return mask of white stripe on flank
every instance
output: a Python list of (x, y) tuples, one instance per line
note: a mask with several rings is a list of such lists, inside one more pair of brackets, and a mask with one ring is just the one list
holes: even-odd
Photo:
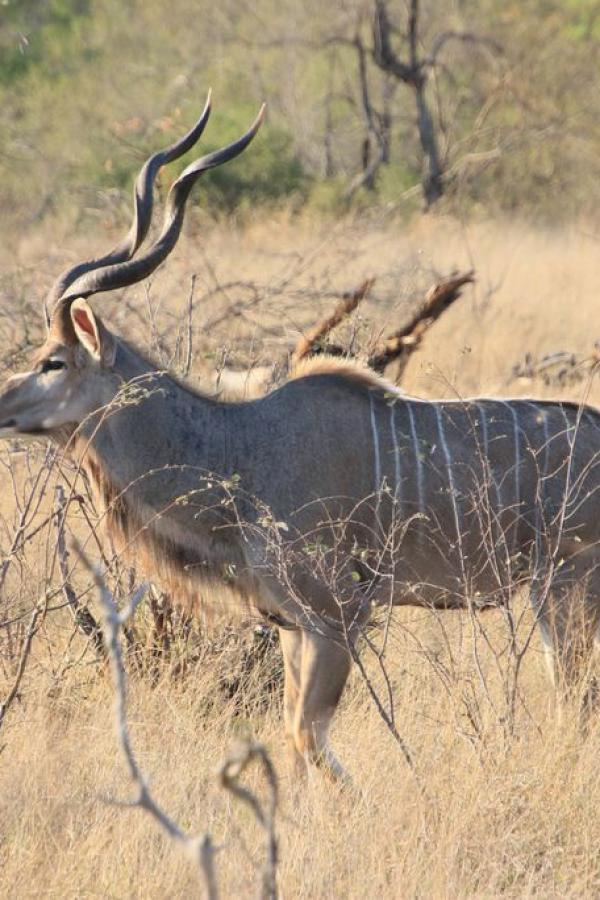
[(376, 423), (373, 397), (373, 393), (369, 393), (370, 409), (370, 415), (372, 432), (374, 449), (374, 465), (375, 487), (375, 492), (378, 498), (381, 487), (381, 463), (379, 439)]
[(587, 407), (584, 407), (583, 414), (588, 422), (593, 427), (597, 430), (600, 430), (600, 423), (598, 419), (598, 413), (594, 411)]
[(520, 514), (520, 465), (521, 461), (519, 441), (519, 429), (516, 410), (511, 402), (502, 401), (505, 406), (509, 409), (513, 420), (513, 425), (515, 445), (515, 480), (516, 498), (515, 507), (519, 516)]
[(423, 501), (424, 497), (423, 490), (423, 461), (419, 446), (411, 400), (406, 404), (409, 415), (412, 441), (416, 464), (417, 476), (418, 508), (419, 513), (424, 514), (424, 508)]
[(520, 516), (521, 516), (520, 477), (520, 468), (521, 460), (519, 440), (519, 429), (516, 409), (513, 407), (512, 402), (503, 401), (499, 401), (510, 411), (513, 422), (513, 428), (515, 444), (515, 486), (516, 494), (514, 506), (511, 505), (515, 512), (514, 525), (514, 532), (511, 544), (512, 546), (511, 558), (516, 559), (516, 555), (518, 547)]
[(529, 406), (535, 411), (537, 424), (542, 424), (544, 441), (543, 465), (540, 473), (538, 465), (538, 490), (536, 491), (535, 506), (535, 556), (533, 570), (533, 579), (538, 577), (543, 558), (542, 531), (546, 531), (546, 526), (544, 514), (544, 487), (548, 471), (549, 449), (548, 412), (533, 401), (527, 401)]
[(401, 508), (402, 493), (400, 460), (398, 440), (396, 430), (395, 416), (396, 408), (396, 402), (390, 403), (390, 425), (394, 450), (394, 473), (395, 481), (394, 494), (399, 505)]
[(527, 401), (529, 405), (533, 408), (536, 413), (536, 421), (539, 425), (541, 423), (543, 428), (544, 444), (543, 463), (540, 480), (544, 481), (548, 473), (549, 451), (548, 411), (532, 401)]
[(560, 408), (564, 419), (566, 428), (565, 431), (565, 435), (570, 444), (571, 440), (570, 432), (573, 427), (569, 420), (566, 408), (563, 404), (560, 404)]
[(457, 535), (457, 539), (458, 547), (461, 552), (461, 561), (462, 559), (462, 534), (460, 524), (460, 516), (458, 506), (450, 451), (447, 442), (444, 430), (440, 406), (434, 404), (437, 422), (439, 438), (443, 450), (446, 463), (450, 493)]
[(480, 414), (480, 419), (482, 427), (483, 450), (484, 458), (489, 461), (489, 449), (488, 432), (487, 421), (486, 417), (485, 412), (481, 403), (477, 403), (476, 406)]
[(491, 481), (493, 485), (497, 504), (497, 508), (491, 510), (493, 514), (494, 518), (500, 514), (502, 510), (502, 501), (500, 487), (495, 477), (492, 465), (489, 456), (489, 446), (488, 425), (486, 411), (481, 403), (475, 404), (480, 414), (480, 419), (482, 427), (482, 433), (484, 461), (487, 467), (485, 474)]

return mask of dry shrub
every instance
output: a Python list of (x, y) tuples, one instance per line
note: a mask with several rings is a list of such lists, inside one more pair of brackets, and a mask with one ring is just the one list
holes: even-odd
[[(398, 725), (414, 750), (425, 798), (372, 705), (359, 676), (355, 673), (334, 727), (334, 744), (354, 775), (360, 794), (346, 796), (317, 779), (299, 788), (283, 777), (283, 806), (280, 817), (281, 885), (288, 896), (464, 896), (499, 894), (594, 895), (600, 876), (595, 847), (599, 838), (597, 764), (600, 736), (596, 728), (582, 744), (569, 710), (560, 729), (556, 725), (537, 644), (528, 656), (522, 683), (530, 715), (522, 709), (513, 740), (507, 741), (503, 725), (485, 693), (501, 708), (501, 689), (495, 678), (493, 654), (479, 646), (479, 664), (488, 683), (485, 691), (476, 668), (465, 615), (447, 613), (444, 626), (458, 665), (448, 690), (409, 632), (439, 658), (444, 656), (439, 622), (427, 612), (411, 611), (397, 615), (385, 665), (393, 684)], [(73, 666), (58, 682), (51, 677), (43, 644), (38, 643), (22, 703), (11, 711), (0, 777), (3, 812), (2, 878), (4, 895), (34, 896), (42, 884), (45, 896), (80, 896), (90, 892), (123, 896), (185, 896), (196, 885), (195, 874), (141, 816), (105, 805), (102, 796), (128, 796), (129, 788), (111, 726), (112, 689), (107, 679)], [(199, 662), (183, 683), (164, 678), (154, 685), (133, 674), (130, 690), (130, 723), (140, 760), (159, 801), (188, 831), (209, 827), (216, 842), (225, 844), (217, 862), (225, 896), (246, 896), (253, 890), (254, 866), (241, 850), (230, 851), (239, 827), (252, 858), (261, 860), (262, 834), (216, 788), (214, 770), (236, 735), (259, 734), (272, 751), (278, 770), (284, 774), (277, 704), (249, 718), (233, 715), (236, 703), (214, 703), (220, 691), (219, 668)], [(505, 630), (499, 613), (485, 613), (487, 634), (500, 645)], [(472, 732), (472, 709), (479, 709), (479, 735)], [(262, 789), (258, 776), (250, 775), (250, 787)]]
[[(357, 794), (346, 795), (316, 779), (298, 787), (285, 776), (278, 705), (263, 688), (271, 677), (277, 694), (277, 656), (271, 648), (246, 679), (254, 622), (242, 641), (229, 623), (208, 640), (203, 630), (157, 666), (152, 640), (153, 617), (146, 611), (135, 623), (152, 677), (130, 657), (130, 724), (140, 761), (160, 802), (189, 832), (207, 828), (223, 849), (217, 860), (224, 896), (247, 896), (255, 889), (255, 864), (263, 850), (263, 836), (250, 817), (236, 809), (216, 785), (214, 771), (236, 736), (258, 735), (271, 749), (282, 780), (280, 883), (285, 896), (337, 896), (595, 896), (600, 887), (597, 757), (600, 747), (597, 724), (583, 741), (576, 727), (575, 705), (566, 708), (559, 727), (536, 636), (522, 666), (514, 721), (508, 722), (507, 677), (513, 664), (504, 616), (496, 610), (479, 615), (404, 610), (395, 612), (383, 664), (393, 692), (396, 727), (414, 753), (417, 781), (381, 720), (358, 671), (354, 672), (333, 729), (333, 744), (356, 780)], [(431, 281), (433, 260), (438, 271), (475, 266), (478, 285), (435, 326), (406, 373), (406, 386), (431, 393), (547, 393), (543, 385), (514, 381), (513, 367), (528, 352), (539, 354), (559, 349), (588, 354), (598, 291), (595, 240), (572, 229), (552, 234), (496, 224), (465, 229), (448, 222), (425, 222), (404, 235), (386, 223), (345, 222), (327, 230), (301, 223), (256, 221), (244, 235), (219, 229), (208, 237), (205, 257), (192, 236), (148, 291), (132, 289), (119, 299), (94, 300), (123, 333), (153, 347), (167, 363), (185, 334), (190, 276), (198, 272), (193, 319), (193, 382), (206, 375), (223, 348), (240, 367), (274, 361), (322, 313), (338, 291), (377, 274), (377, 290), (340, 336), (363, 350), (403, 314)], [(2, 726), (0, 780), (2, 820), (0, 887), (3, 896), (79, 896), (184, 897), (197, 889), (196, 875), (142, 816), (103, 803), (104, 795), (127, 796), (128, 786), (112, 730), (112, 689), (102, 667), (72, 619), (59, 587), (53, 526), (39, 529), (32, 540), (10, 551), (43, 454), (3, 454), (0, 553), (10, 561), (1, 599), (0, 698), (13, 686), (24, 630), (36, 603), (44, 609), (23, 680)], [(54, 469), (44, 490), (39, 482), (25, 529), (32, 534), (54, 510)], [(366, 653), (367, 674), (380, 697), (386, 697), (382, 670), (373, 654)], [(47, 252), (35, 239), (22, 252), (34, 272)], [(9, 357), (16, 339), (6, 318), (3, 351)], [(87, 524), (76, 504), (70, 526), (78, 535)], [(515, 607), (526, 633), (532, 619), (521, 601)], [(260, 789), (259, 775), (249, 774), (250, 787)], [(582, 382), (568, 388), (578, 397)], [(230, 284), (233, 271), (244, 283)], [(176, 667), (184, 656), (185, 676)]]

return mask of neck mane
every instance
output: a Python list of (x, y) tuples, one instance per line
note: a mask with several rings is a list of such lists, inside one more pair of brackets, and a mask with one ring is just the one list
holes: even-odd
[[(220, 445), (213, 457), (219, 458), (222, 437), (218, 430), (221, 404), (164, 372), (125, 342), (119, 342), (114, 369), (122, 381), (125, 397), (133, 384), (141, 393), (141, 400), (134, 395), (121, 406), (118, 398), (74, 432), (66, 443), (65, 450), (89, 484), (98, 516), (117, 554), (122, 554), (150, 577), (157, 577), (160, 583), (189, 606), (198, 599), (198, 582), (224, 582), (233, 566), (242, 571), (246, 568), (242, 551), (231, 529), (215, 530), (214, 515), (204, 522), (181, 502), (178, 492), (184, 497), (189, 492), (208, 496), (202, 486), (202, 470), (210, 471), (210, 443)], [(187, 434), (189, 446), (181, 448), (186, 421), (195, 422), (198, 434)], [(197, 446), (198, 465), (194, 467), (188, 462)]]

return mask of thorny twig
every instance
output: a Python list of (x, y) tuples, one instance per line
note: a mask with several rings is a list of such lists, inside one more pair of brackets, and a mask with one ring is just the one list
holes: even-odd
[(54, 452), (50, 447), (46, 453), (44, 461), (37, 473), (21, 512), (10, 550), (5, 557), (0, 566), (0, 592), (3, 588), (8, 569), (17, 551), (20, 550), (25, 540), (27, 526), (34, 514), (38, 510), (49, 480), (54, 459)]
[[(197, 837), (188, 836), (162, 809), (152, 797), (145, 778), (138, 765), (132, 746), (126, 717), (127, 707), (127, 682), (119, 636), (120, 630), (131, 616), (147, 592), (149, 585), (145, 582), (135, 590), (126, 609), (120, 612), (101, 572), (97, 567), (91, 567), (104, 615), (105, 627), (105, 644), (109, 655), (115, 689), (115, 723), (120, 745), (132, 780), (137, 788), (137, 797), (133, 801), (120, 803), (120, 805), (143, 809), (155, 819), (166, 833), (200, 869), (203, 875), (208, 899), (215, 900), (218, 896), (213, 861), (215, 849), (208, 834)], [(77, 547), (78, 554), (87, 562), (81, 549)]]
[(24, 638), (21, 653), (14, 683), (6, 699), (0, 705), (0, 727), (2, 726), (5, 715), (17, 696), (19, 689), (27, 664), (31, 649), (33, 638), (37, 630), (37, 626), (38, 620), (42, 612), (42, 608), (36, 607), (31, 617), (27, 631)]
[(190, 288), (188, 299), (187, 320), (187, 333), (186, 356), (183, 372), (185, 378), (189, 375), (191, 370), (193, 353), (193, 303), (196, 279), (196, 275), (192, 274)]
[[(197, 866), (202, 876), (208, 900), (218, 900), (218, 888), (214, 859), (217, 850), (209, 833), (199, 836), (190, 836), (160, 807), (151, 795), (147, 782), (137, 762), (131, 742), (127, 721), (127, 682), (119, 636), (120, 630), (130, 617), (146, 594), (149, 586), (145, 582), (134, 591), (125, 610), (120, 612), (101, 572), (97, 567), (91, 567), (81, 549), (75, 545), (79, 555), (92, 572), (105, 617), (105, 645), (110, 659), (115, 689), (115, 722), (120, 745), (132, 780), (137, 790), (137, 796), (132, 802), (125, 802), (118, 805), (144, 809), (157, 821), (163, 830)], [(219, 771), (220, 783), (237, 797), (251, 807), (258, 821), (267, 833), (268, 853), (263, 869), (262, 896), (266, 900), (274, 900), (277, 896), (276, 880), (277, 870), (277, 840), (274, 827), (275, 814), (277, 806), (277, 781), (275, 772), (266, 750), (260, 744), (250, 744), (224, 762)], [(239, 784), (238, 778), (254, 758), (260, 759), (270, 787), (270, 801), (266, 813), (254, 794)]]
[(57, 537), (57, 554), (62, 583), (62, 590), (77, 627), (89, 640), (99, 658), (105, 660), (107, 659), (107, 651), (105, 646), (101, 629), (87, 606), (82, 605), (70, 579), (69, 564), (69, 556), (66, 544), (65, 533), (65, 520), (67, 508), (67, 502), (63, 486), (58, 484), (55, 489), (57, 505), (56, 523)]
[[(278, 857), (278, 843), (275, 831), (275, 818), (278, 800), (278, 789), (277, 778), (274, 767), (264, 746), (258, 743), (245, 744), (224, 762), (219, 770), (220, 784), (237, 798), (249, 806), (257, 820), (266, 833), (267, 845), (267, 852), (262, 875), (262, 900), (275, 900), (277, 893), (276, 881)], [(269, 803), (266, 812), (255, 794), (240, 784), (239, 779), (243, 772), (254, 759), (259, 759), (269, 786)]]

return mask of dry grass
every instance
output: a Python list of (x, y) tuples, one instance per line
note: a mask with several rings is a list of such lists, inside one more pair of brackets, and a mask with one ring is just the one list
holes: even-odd
[[(251, 734), (267, 742), (282, 780), (280, 883), (283, 897), (349, 897), (596, 896), (600, 890), (600, 787), (597, 776), (600, 729), (581, 741), (569, 709), (558, 727), (537, 640), (528, 652), (519, 682), (522, 693), (512, 734), (508, 726), (504, 676), (512, 665), (501, 613), (487, 612), (475, 621), (462, 614), (403, 611), (395, 616), (386, 666), (393, 683), (398, 730), (414, 750), (425, 798), (369, 699), (359, 674), (354, 673), (333, 730), (333, 745), (354, 776), (360, 796), (345, 795), (317, 780), (296, 791), (285, 773), (278, 703), (263, 712), (235, 714), (219, 692), (219, 667), (201, 658), (182, 679), (132, 677), (130, 721), (139, 759), (164, 807), (189, 831), (210, 830), (222, 849), (216, 859), (224, 897), (252, 896), (256, 890), (255, 863), (263, 853), (263, 837), (253, 820), (217, 787), (213, 772), (237, 737)], [(427, 219), (407, 231), (394, 223), (340, 223), (336, 226), (281, 220), (252, 222), (242, 231), (197, 226), (183, 242), (171, 264), (153, 280), (149, 303), (169, 297), (156, 314), (156, 330), (168, 334), (166, 350), (173, 350), (184, 315), (191, 273), (198, 272), (194, 328), (194, 377), (205, 377), (224, 346), (232, 362), (260, 364), (279, 356), (333, 300), (319, 295), (354, 286), (365, 276), (378, 275), (374, 297), (343, 332), (364, 346), (383, 329), (391, 329), (439, 271), (475, 266), (479, 282), (433, 329), (406, 374), (405, 387), (425, 394), (524, 393), (582, 396), (586, 380), (560, 388), (515, 380), (510, 371), (525, 355), (564, 350), (585, 356), (593, 351), (599, 281), (596, 238), (579, 228), (544, 234), (516, 224), (463, 226)], [(10, 709), (0, 735), (0, 894), (9, 897), (185, 897), (197, 891), (197, 876), (144, 815), (104, 803), (105, 796), (127, 797), (129, 787), (112, 728), (112, 689), (64, 610), (48, 614), (35, 640), (18, 702)], [(2, 610), (30, 607), (52, 578), (53, 537), (44, 533), (27, 550), (5, 585)], [(48, 283), (66, 257), (46, 233), (12, 248), (19, 265), (13, 281), (28, 299)], [(125, 302), (94, 300), (120, 330), (144, 344), (153, 339), (143, 286), (126, 292)], [(16, 514), (8, 469), (2, 471), (2, 556), (10, 545)], [(14, 657), (1, 633), (0, 698), (5, 696), (14, 676)], [(251, 300), (251, 288), (225, 284), (238, 278), (257, 287), (259, 300), (219, 323), (230, 305)], [(6, 319), (0, 332), (3, 356), (19, 338), (19, 326)], [(70, 241), (74, 254), (91, 252), (89, 240)], [(25, 456), (12, 459), (20, 484), (24, 480)], [(248, 781), (258, 792), (266, 788), (253, 772)]]
[[(345, 896), (457, 896), (494, 895), (594, 896), (600, 887), (597, 757), (600, 750), (600, 733), (596, 730), (582, 745), (569, 719), (557, 730), (538, 652), (531, 650), (522, 683), (532, 718), (521, 712), (514, 740), (506, 742), (502, 720), (485, 701), (462, 616), (447, 614), (445, 621), (453, 647), (463, 646), (455, 678), (448, 693), (402, 628), (408, 624), (430, 648), (440, 644), (439, 626), (428, 614), (399, 615), (388, 666), (394, 685), (399, 728), (414, 750), (428, 796), (423, 800), (398, 750), (377, 715), (358, 676), (354, 677), (337, 719), (333, 743), (355, 776), (361, 796), (346, 796), (317, 780), (296, 794), (285, 773), (277, 707), (251, 721), (233, 717), (227, 703), (206, 709), (217, 688), (212, 672), (198, 666), (181, 685), (164, 679), (152, 689), (144, 679), (132, 681), (130, 718), (135, 745), (154, 792), (166, 809), (191, 831), (208, 828), (223, 847), (217, 859), (224, 896), (252, 896), (256, 874), (236, 835), (239, 828), (251, 857), (259, 863), (263, 852), (263, 836), (248, 816), (218, 790), (213, 772), (239, 735), (257, 734), (270, 748), (284, 785), (278, 826), (281, 842), (280, 884), (286, 897)], [(84, 896), (187, 897), (197, 885), (195, 872), (165, 841), (154, 823), (138, 812), (117, 809), (103, 802), (106, 796), (127, 797), (130, 790), (114, 737), (111, 713), (112, 693), (108, 680), (82, 662), (58, 679), (52, 676), (43, 639), (37, 645), (26, 690), (6, 732), (0, 783), (3, 806), (2, 880), (4, 897), (79, 897)], [(500, 709), (502, 704), (489, 658), (483, 653), (487, 686)], [(495, 613), (486, 614), (486, 629), (500, 641), (501, 625)], [(482, 733), (475, 733), (464, 711), (479, 709)], [(250, 786), (264, 792), (262, 781), (251, 775)]]
[[(599, 233), (586, 224), (542, 230), (517, 222), (460, 224), (452, 220), (424, 217), (409, 226), (396, 221), (355, 219), (332, 222), (278, 216), (248, 221), (243, 228), (229, 222), (219, 225), (197, 218), (166, 265), (153, 278), (149, 291), (158, 330), (173, 337), (175, 328), (184, 324), (191, 274), (196, 273), (194, 324), (195, 371), (206, 371), (222, 349), (230, 362), (243, 366), (272, 360), (293, 345), (304, 327), (332, 308), (339, 291), (358, 286), (366, 277), (377, 276), (375, 287), (351, 324), (359, 347), (397, 324), (437, 277), (453, 269), (476, 269), (477, 284), (465, 290), (464, 297), (435, 327), (405, 373), (405, 387), (426, 396), (481, 393), (549, 393), (541, 383), (516, 382), (510, 371), (528, 352), (537, 357), (560, 349), (589, 356), (596, 340), (593, 324), (600, 290), (600, 272), (597, 265)], [(92, 240), (84, 227), (81, 234), (58, 237), (46, 228), (18, 240), (10, 233), (0, 251), (0, 260), (6, 273), (5, 296), (19, 295), (33, 305), (62, 267), (112, 244), (118, 235), (95, 226)], [(147, 317), (147, 285), (128, 289), (121, 299), (98, 298), (94, 304), (127, 336), (148, 347), (154, 336)], [(17, 338), (18, 321), (5, 340)]]

